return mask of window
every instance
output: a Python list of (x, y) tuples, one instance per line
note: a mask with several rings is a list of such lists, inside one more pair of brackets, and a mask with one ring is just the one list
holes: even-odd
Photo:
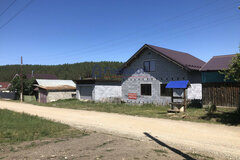
[(143, 67), (145, 72), (154, 72), (156, 68), (155, 67), (155, 61), (144, 61)]
[(161, 96), (167, 96), (171, 97), (173, 93), (172, 89), (168, 88), (166, 88), (166, 85), (168, 84), (161, 84), (160, 86)]
[(151, 96), (151, 84), (141, 84), (141, 95)]

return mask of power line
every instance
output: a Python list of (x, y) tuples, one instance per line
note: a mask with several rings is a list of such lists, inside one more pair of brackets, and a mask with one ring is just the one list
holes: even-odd
[(14, 5), (13, 4), (17, 1), (15, 0), (2, 12), (1, 14), (0, 12), (0, 17), (5, 14), (10, 7)]
[(35, 0), (30, 0), (23, 8), (18, 11), (15, 15), (10, 18), (7, 22), (0, 26), (0, 30), (6, 26), (8, 24), (20, 14)]
[[(104, 46), (108, 43), (113, 44), (111, 43), (122, 41), (125, 39), (128, 39), (128, 37), (131, 37), (137, 34), (140, 31), (136, 31), (124, 36), (123, 37), (123, 38), (118, 39), (114, 39), (107, 41), (106, 41), (99, 43), (94, 44), (88, 47), (82, 48), (84, 49), (79, 49), (68, 52), (62, 53), (58, 53), (58, 54), (53, 56), (53, 57), (57, 56), (57, 57), (61, 56), (65, 56), (65, 54), (72, 53), (74, 53), (70, 55), (74, 55), (79, 53), (77, 52), (80, 52), (85, 51), (90, 49), (91, 51), (94, 48), (98, 49), (99, 46)], [(212, 1), (209, 1), (211, 2), (205, 4), (189, 10), (178, 15), (171, 17), (170, 17), (165, 20), (164, 19), (164, 23), (171, 21), (180, 17), (183, 17), (188, 14), (192, 14), (191, 13), (206, 7), (207, 6), (211, 5), (209, 4), (213, 4), (218, 1), (216, 0)], [(158, 22), (148, 26), (141, 29), (144, 29), (144, 31), (140, 33), (148, 32), (147, 29), (147, 28), (152, 27), (150, 28), (157, 27), (158, 27), (159, 22)], [(163, 23), (162, 21), (161, 23)]]
[[(191, 28), (190, 24), (193, 25), (193, 22), (192, 24), (188, 22), (192, 19), (198, 19), (198, 22), (201, 18), (204, 19), (205, 19), (206, 16), (209, 16), (209, 13), (211, 13), (214, 11), (212, 10), (206, 14), (202, 14), (197, 16), (186, 19), (178, 23), (173, 23), (173, 25), (185, 24), (188, 28), (187, 31), (197, 28), (201, 28), (203, 26), (192, 26)], [(51, 57), (54, 59), (57, 59), (61, 57), (65, 57), (67, 58), (71, 56), (75, 56), (77, 55), (79, 51), (75, 51), (73, 52), (66, 52), (64, 53), (51, 56), (49, 56), (47, 58), (48, 59)], [(85, 49), (80, 50), (81, 52), (85, 52), (86, 53), (81, 53), (81, 55), (84, 55), (90, 52), (94, 52), (97, 51), (102, 48), (105, 48), (105, 46), (95, 48), (97, 47), (93, 45), (93, 47), (89, 47)], [(224, 8), (222, 7), (217, 9), (216, 12), (219, 9), (221, 10), (221, 13), (224, 13), (224, 11), (229, 11), (229, 7), (225, 8), (225, 5)], [(159, 35), (160, 34), (151, 35), (145, 34), (147, 35), (140, 33), (145, 37), (154, 37)], [(212, 23), (222, 19), (221, 17), (220, 19), (213, 21), (209, 22), (206, 24), (203, 25), (208, 25)], [(169, 32), (168, 28), (163, 28), (161, 29), (166, 29), (166, 33), (164, 30), (165, 35), (168, 31)], [(40, 56), (37, 58), (41, 59), (45, 59), (46, 57), (42, 57)], [(183, 32), (180, 30), (178, 31), (182, 33)], [(133, 42), (140, 41), (138, 40), (137, 40)], [(184, 29), (183, 31), (186, 32)], [(163, 30), (160, 31), (163, 32)], [(132, 42), (128, 43), (131, 44), (131, 43)], [(230, 17), (225, 17), (228, 18)], [(175, 33), (176, 34), (179, 32)], [(114, 42), (109, 42), (112, 43)], [(108, 49), (110, 48), (109, 46)]]
[[(195, 31), (200, 31), (204, 29), (209, 29), (226, 22), (232, 20), (234, 18), (238, 18), (237, 15), (239, 14), (234, 14), (234, 15), (222, 17), (224, 18), (224, 20), (220, 19), (217, 19), (214, 21), (200, 25), (196, 25), (191, 27), (186, 28), (182, 30), (176, 30), (176, 33), (170, 34), (172, 35), (166, 38), (162, 39), (163, 42), (168, 41), (174, 39), (176, 39), (176, 37), (180, 37), (181, 35), (185, 35), (192, 32), (192, 31), (197, 32)], [(102, 51), (102, 52), (106, 53), (106, 52), (108, 53), (112, 51), (119, 50), (117, 51), (123, 50), (123, 48), (122, 46), (118, 46), (116, 47), (109, 47)], [(137, 42), (137, 43), (141, 41), (142, 40), (138, 40), (130, 42), (128, 44), (123, 47), (130, 46), (131, 46)], [(73, 56), (71, 56), (67, 55), (66, 59), (71, 60)], [(91, 52), (85, 52), (81, 54), (79, 55), (82, 56), (90, 53)], [(97, 50), (92, 50), (91, 53), (97, 52), (99, 51)], [(54, 60), (60, 58), (57, 56), (52, 59)], [(155, 37), (160, 35), (153, 35), (150, 37)], [(74, 56), (74, 59), (79, 58), (76, 56)], [(220, 20), (222, 21), (219, 21)]]

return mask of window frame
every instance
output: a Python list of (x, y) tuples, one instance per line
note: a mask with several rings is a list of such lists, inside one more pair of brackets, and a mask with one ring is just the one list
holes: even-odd
[[(168, 85), (163, 83), (161, 84), (160, 85), (160, 96), (165, 97), (172, 97), (173, 93), (173, 89), (169, 88), (166, 88), (166, 85)], [(161, 88), (164, 88), (164, 92), (163, 94), (163, 89)]]
[[(150, 83), (142, 83), (144, 84), (140, 84), (140, 88), (141, 96), (152, 96), (152, 84)], [(145, 87), (149, 85), (151, 87), (147, 89), (146, 88), (143, 90), (144, 85)], [(150, 91), (150, 93), (149, 94), (146, 92)], [(143, 92), (144, 92), (144, 93), (143, 94)]]
[[(144, 72), (155, 72), (156, 71), (156, 60), (148, 60), (143, 62), (143, 70), (144, 70)], [(148, 63), (148, 68), (145, 67), (145, 63)], [(150, 69), (154, 68), (153, 70)], [(154, 67), (151, 67), (151, 66), (154, 66)], [(154, 62), (154, 63), (153, 63)], [(154, 65), (153, 65), (154, 64)]]

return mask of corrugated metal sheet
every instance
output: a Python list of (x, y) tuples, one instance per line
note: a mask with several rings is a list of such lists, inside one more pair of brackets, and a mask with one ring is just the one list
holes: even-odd
[(40, 79), (36, 79), (37, 82), (39, 86), (46, 87), (52, 87), (67, 86), (76, 87), (76, 84), (71, 80), (56, 80)]
[(189, 84), (189, 81), (188, 80), (185, 80), (181, 81), (170, 81), (166, 86), (166, 88), (187, 88)]
[(205, 63), (205, 62), (187, 53), (177, 51), (169, 49), (159, 47), (151, 45), (147, 45), (151, 48), (152, 48), (157, 51), (166, 56), (172, 60), (191, 70), (199, 70)]
[(65, 85), (63, 85), (61, 86), (48, 87), (40, 86), (37, 87), (47, 90), (76, 90), (76, 87)]

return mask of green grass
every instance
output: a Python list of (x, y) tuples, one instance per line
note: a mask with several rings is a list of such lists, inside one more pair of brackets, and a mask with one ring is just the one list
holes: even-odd
[(13, 143), (25, 141), (30, 141), (39, 139), (45, 137), (54, 137), (72, 134), (74, 131), (67, 125), (43, 119), (39, 117), (35, 116), (31, 116), (27, 114), (23, 113), (18, 113), (7, 110), (0, 109), (0, 143)]
[(69, 99), (67, 100), (60, 100), (58, 101), (45, 104), (40, 103), (36, 102), (32, 102), (32, 104), (61, 108), (77, 109), (82, 110), (96, 111), (112, 113), (116, 113), (130, 115), (147, 117), (156, 118), (162, 118), (187, 121), (202, 122), (222, 124), (233, 125), (240, 125), (240, 115), (236, 112), (236, 108), (217, 108), (217, 111), (211, 114), (210, 114), (203, 108), (188, 108), (186, 112), (185, 113), (171, 114), (167, 114), (167, 110), (171, 107), (169, 106), (162, 106), (150, 104), (138, 105), (129, 104), (123, 103), (124, 104), (105, 103), (83, 102), (80, 101), (75, 99)]

